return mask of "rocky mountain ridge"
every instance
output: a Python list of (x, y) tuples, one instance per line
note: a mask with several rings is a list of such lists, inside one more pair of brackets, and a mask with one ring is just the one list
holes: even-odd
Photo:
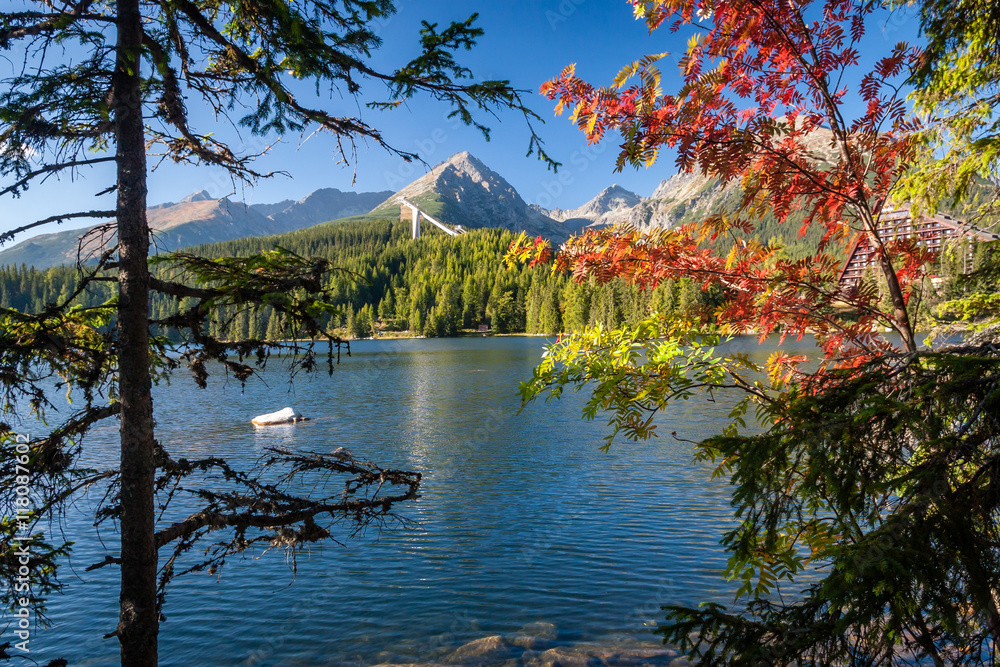
[(422, 210), (444, 222), (469, 228), (482, 227), (500, 227), (546, 237), (558, 243), (588, 227), (597, 227), (625, 222), (641, 227), (670, 227), (715, 210), (735, 188), (721, 188), (715, 180), (696, 173), (675, 175), (661, 182), (649, 197), (643, 197), (616, 184), (605, 188), (592, 199), (575, 209), (546, 209), (537, 205), (528, 205), (505, 179), (466, 151), (450, 157), (379, 205), (371, 214), (408, 217), (409, 211), (401, 211), (397, 198), (403, 197), (417, 204)]
[(372, 214), (394, 215), (398, 212), (405, 217), (409, 211), (400, 212), (399, 197), (403, 197), (416, 204), (428, 214), (443, 222), (468, 228), (485, 227), (500, 227), (516, 231), (524, 230), (533, 235), (541, 235), (560, 242), (568, 238), (567, 228), (536, 208), (529, 206), (510, 183), (468, 152), (460, 152), (435, 166), (432, 170), (393, 195), (373, 210)]
[[(615, 184), (575, 209), (547, 209), (527, 204), (510, 183), (467, 151), (451, 156), (399, 191), (355, 193), (325, 187), (301, 199), (248, 205), (227, 198), (215, 199), (206, 191), (194, 193), (181, 200), (150, 207), (148, 214), (155, 250), (163, 252), (198, 244), (283, 233), (350, 216), (410, 218), (410, 210), (401, 210), (398, 197), (405, 197), (442, 222), (467, 228), (498, 227), (544, 236), (558, 244), (585, 228), (628, 222), (639, 227), (669, 227), (715, 210), (724, 200), (731, 188), (723, 189), (713, 180), (698, 174), (679, 174), (663, 181), (649, 197), (643, 197)], [(76, 262), (80, 237), (88, 230), (69, 230), (36, 236), (11, 247), (0, 250), (0, 265), (30, 264), (39, 269)]]
[[(738, 184), (732, 183), (724, 187), (715, 178), (706, 176), (696, 169), (692, 172), (678, 173), (662, 181), (649, 197), (640, 197), (615, 185), (607, 189), (581, 207), (567, 211), (538, 209), (544, 215), (567, 222), (574, 219), (580, 227), (605, 225), (626, 222), (639, 228), (668, 228), (705, 217), (725, 207), (740, 192)], [(836, 158), (831, 130), (820, 127), (811, 132), (803, 141), (806, 154), (817, 163), (830, 162)]]
[(715, 211), (735, 189), (731, 186), (724, 188), (714, 179), (695, 173), (678, 173), (661, 182), (650, 196), (644, 198), (617, 185), (606, 188), (593, 199), (574, 209), (554, 209), (550, 210), (535, 206), (534, 210), (566, 225), (568, 230), (575, 233), (585, 228), (627, 223), (639, 228), (669, 228)]
[(584, 227), (610, 225), (629, 221), (632, 210), (642, 202), (644, 198), (615, 184), (606, 188), (590, 201), (575, 209), (555, 209), (547, 211), (536, 207), (538, 211), (562, 223), (574, 231), (578, 231)]
[[(178, 202), (169, 202), (148, 207), (147, 217), (152, 233), (152, 251), (164, 252), (190, 246), (253, 236), (266, 236), (284, 233), (334, 219), (366, 213), (389, 195), (390, 191), (362, 193), (344, 192), (334, 188), (323, 188), (297, 201), (287, 200), (273, 204), (247, 204), (227, 198), (214, 198), (205, 190), (189, 195)], [(81, 238), (85, 239), (81, 256), (85, 258), (99, 245), (99, 238), (87, 236), (95, 227), (37, 235), (10, 247), (0, 250), (0, 265), (29, 265), (39, 269), (76, 262), (81, 249)]]

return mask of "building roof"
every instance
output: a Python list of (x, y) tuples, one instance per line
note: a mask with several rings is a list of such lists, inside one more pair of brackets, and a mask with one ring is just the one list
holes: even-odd
[[(917, 236), (921, 243), (937, 251), (943, 242), (951, 238), (971, 237), (981, 241), (993, 241), (1000, 240), (999, 235), (948, 215), (940, 214), (922, 216), (915, 222), (911, 221), (910, 206), (905, 205), (886, 211), (879, 216), (877, 227), (878, 236), (883, 241), (896, 236)], [(865, 268), (873, 265), (874, 246), (867, 232), (861, 232), (855, 240), (837, 280), (842, 284), (846, 281), (854, 282), (860, 279)]]

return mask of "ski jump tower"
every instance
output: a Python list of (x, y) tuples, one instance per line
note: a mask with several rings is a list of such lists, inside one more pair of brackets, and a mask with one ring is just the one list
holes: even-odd
[(420, 236), (420, 223), (421, 217), (425, 219), (446, 233), (452, 236), (457, 236), (467, 232), (460, 224), (453, 227), (443, 224), (419, 209), (417, 205), (411, 202), (404, 197), (398, 197), (397, 200), (401, 205), (401, 209), (405, 207), (411, 210), (411, 220), (412, 238), (417, 240)]

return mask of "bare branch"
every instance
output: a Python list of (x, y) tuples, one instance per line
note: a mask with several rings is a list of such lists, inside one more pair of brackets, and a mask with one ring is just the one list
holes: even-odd
[(30, 172), (13, 184), (1, 190), (0, 191), (0, 196), (12, 193), (16, 195), (32, 180), (40, 175), (47, 174), (63, 170), (115, 161), (115, 157), (109, 155), (109, 157), (86, 160), (77, 160), (64, 163), (47, 165), (39, 169)]
[(14, 229), (0, 234), (0, 245), (11, 240), (17, 235), (25, 231), (50, 223), (61, 223), (67, 220), (83, 218), (113, 218), (117, 216), (117, 211), (113, 210), (109, 211), (92, 210), (92, 211), (68, 213), (49, 217)]

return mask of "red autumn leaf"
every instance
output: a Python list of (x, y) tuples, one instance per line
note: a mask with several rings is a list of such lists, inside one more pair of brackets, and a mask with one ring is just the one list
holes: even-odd
[[(916, 343), (905, 305), (933, 256), (912, 239), (884, 244), (875, 233), (879, 212), (891, 206), (891, 190), (912, 159), (914, 147), (909, 137), (920, 124), (908, 116), (899, 83), (920, 58), (920, 51), (899, 43), (867, 73), (858, 73), (859, 45), (865, 38), (877, 4), (859, 0), (792, 3), (780, 0), (630, 0), (652, 32), (667, 24), (672, 32), (698, 25), (679, 66), (682, 88), (663, 94), (654, 56), (625, 67), (613, 86), (597, 87), (579, 78), (572, 65), (540, 88), (543, 95), (558, 102), (557, 109), (574, 108), (573, 120), (592, 143), (615, 131), (623, 137), (617, 168), (647, 166), (662, 147), (675, 149), (680, 170), (702, 172), (724, 184), (739, 184), (743, 193), (735, 210), (680, 229), (641, 234), (632, 228), (589, 230), (564, 245), (555, 267), (569, 271), (578, 279), (625, 279), (645, 287), (681, 277), (697, 278), (706, 289), (717, 288), (724, 300), (714, 312), (704, 314), (731, 332), (791, 335), (817, 334), (830, 366), (857, 367), (868, 357), (894, 349), (880, 334), (888, 326), (901, 334), (903, 350), (914, 351)], [(781, 222), (803, 213), (802, 233), (815, 226), (823, 231), (821, 244), (811, 256), (795, 262), (783, 258), (777, 249), (752, 240), (754, 222), (769, 214)], [(843, 255), (861, 232), (872, 239), (875, 260), (892, 302), (885, 308), (876, 289), (839, 286), (838, 277)], [(798, 365), (792, 358), (779, 360), (781, 369)], [(716, 250), (722, 239), (733, 248), (724, 254)], [(861, 108), (861, 116), (847, 120), (851, 108)], [(861, 81), (852, 88), (840, 82)]]

